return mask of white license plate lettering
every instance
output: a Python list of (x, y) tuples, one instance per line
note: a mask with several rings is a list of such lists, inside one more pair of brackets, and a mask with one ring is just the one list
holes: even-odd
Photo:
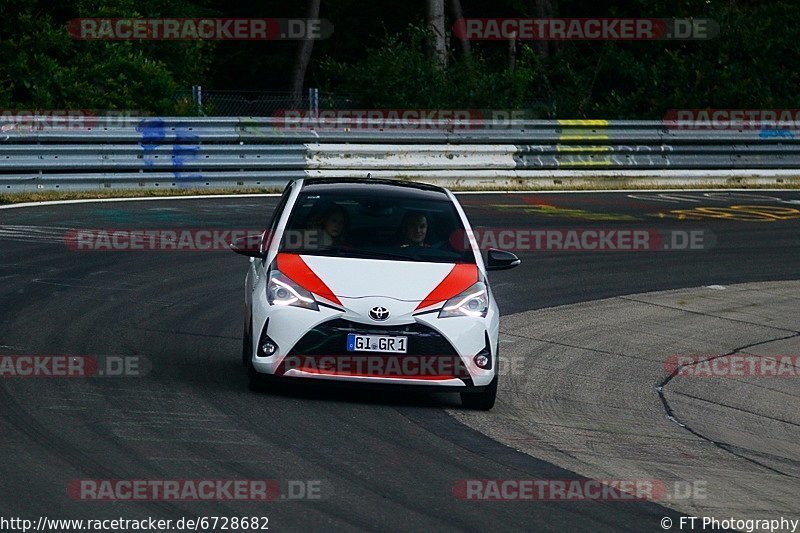
[(390, 353), (407, 353), (407, 337), (397, 336), (359, 335), (361, 334), (348, 334), (347, 347), (347, 351), (366, 351)]

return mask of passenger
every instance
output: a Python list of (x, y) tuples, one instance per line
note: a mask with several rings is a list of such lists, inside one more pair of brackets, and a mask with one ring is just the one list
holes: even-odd
[(337, 205), (334, 205), (324, 210), (319, 218), (318, 228), (320, 231), (320, 245), (324, 247), (338, 247), (346, 244), (347, 214), (343, 208)]
[(408, 211), (405, 215), (401, 224), (401, 236), (402, 240), (401, 247), (431, 247), (425, 241), (427, 236), (428, 224), (427, 216), (423, 213), (418, 211)]

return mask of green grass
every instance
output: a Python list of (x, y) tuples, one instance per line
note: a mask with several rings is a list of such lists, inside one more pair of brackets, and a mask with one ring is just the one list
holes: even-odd
[(70, 191), (23, 192), (19, 193), (0, 194), (0, 204), (7, 204), (67, 200), (114, 198), (141, 198), (167, 196), (179, 197), (183, 196), (206, 195), (247, 194), (280, 193), (282, 189), (278, 188), (254, 188), (250, 189), (236, 188), (218, 189), (155, 189), (133, 190), (85, 191)]

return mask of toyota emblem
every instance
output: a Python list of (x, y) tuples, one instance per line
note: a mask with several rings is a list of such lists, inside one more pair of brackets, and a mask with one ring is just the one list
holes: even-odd
[(385, 307), (379, 306), (375, 306), (377, 307), (372, 307), (369, 311), (370, 318), (376, 321), (383, 321), (389, 318), (390, 313)]

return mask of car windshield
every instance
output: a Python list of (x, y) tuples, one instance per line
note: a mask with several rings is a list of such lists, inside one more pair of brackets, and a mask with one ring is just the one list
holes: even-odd
[(362, 193), (314, 191), (301, 193), (294, 207), (281, 241), (280, 251), (300, 254), (355, 258), (454, 263), (475, 263), (472, 248), (464, 243), (464, 227), (453, 203), (446, 196), (439, 199), (393, 194), (387, 198), (370, 191)]

